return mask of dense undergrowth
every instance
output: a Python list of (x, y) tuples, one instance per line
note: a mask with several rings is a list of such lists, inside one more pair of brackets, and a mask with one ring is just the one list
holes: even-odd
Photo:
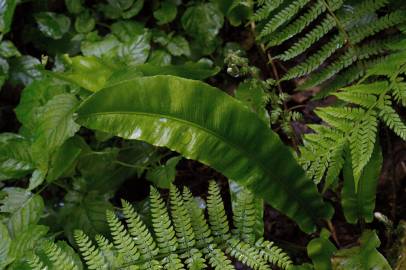
[(64, 0), (0, 0), (0, 269), (268, 269), (337, 270), (406, 269), (405, 139), (406, 73), (406, 4), (396, 0), (196, 0), (192, 1), (170, 0)]

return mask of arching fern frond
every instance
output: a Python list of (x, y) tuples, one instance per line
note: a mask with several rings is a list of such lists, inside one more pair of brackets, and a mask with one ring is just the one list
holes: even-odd
[[(209, 185), (209, 194), (207, 206), (210, 228), (205, 219), (204, 213), (188, 189), (184, 189), (182, 195), (176, 187), (172, 185), (169, 192), (171, 216), (159, 192), (151, 186), (150, 199), (152, 226), (155, 232), (152, 236), (130, 203), (122, 200), (122, 212), (124, 216), (125, 226), (113, 212), (107, 210), (106, 217), (109, 224), (114, 245), (101, 236), (96, 236), (97, 248), (82, 231), (75, 231), (75, 238), (84, 259), (89, 269), (125, 269), (129, 270), (166, 269), (174, 270), (179, 269), (205, 269), (208, 265), (218, 270), (230, 270), (234, 268), (228, 255), (237, 259), (256, 270), (265, 269), (270, 269), (268, 263), (286, 270), (292, 264), (288, 256), (283, 251), (267, 241), (249, 238), (245, 235), (252, 235), (251, 224), (243, 222), (244, 214), (250, 220), (253, 198), (251, 194), (245, 194), (237, 205), (243, 209), (237, 209), (234, 218), (236, 230), (233, 235), (229, 231), (229, 227), (219, 189), (215, 182), (211, 181)], [(34, 258), (32, 264), (39, 264)], [(162, 243), (166, 238), (169, 243)]]

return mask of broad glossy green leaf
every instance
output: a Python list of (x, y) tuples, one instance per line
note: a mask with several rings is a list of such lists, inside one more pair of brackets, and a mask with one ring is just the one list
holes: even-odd
[(34, 190), (36, 188), (42, 184), (44, 182), (45, 178), (45, 172), (39, 169), (36, 169), (32, 174), (29, 180), (29, 185), (27, 190), (30, 191)]
[(4, 269), (5, 266), (9, 264), (11, 260), (9, 256), (9, 252), (11, 243), (11, 239), (9, 235), (7, 227), (1, 222), (0, 223), (0, 269)]
[(213, 167), (228, 177), (249, 188), (257, 195), (263, 198), (273, 206), (297, 221), (303, 230), (312, 232), (315, 228), (315, 221), (321, 218), (330, 218), (333, 209), (324, 203), (314, 184), (306, 177), (304, 172), (294, 159), (290, 149), (281, 142), (278, 136), (267, 127), (257, 116), (235, 99), (219, 90), (201, 82), (170, 76), (138, 77), (134, 76), (130, 79), (111, 82), (108, 87), (96, 93), (83, 103), (78, 110), (78, 122), (86, 127), (111, 133), (125, 138), (143, 140), (158, 146), (165, 146), (182, 154), (187, 158), (198, 160)]
[(380, 247), (380, 241), (377, 235), (374, 231), (367, 230), (363, 232), (363, 233), (360, 239), (360, 246), (347, 249), (344, 249), (337, 251), (332, 259), (333, 270), (350, 270), (390, 270), (392, 269), (382, 254), (378, 252), (376, 248)]
[(172, 21), (176, 18), (177, 12), (177, 8), (176, 4), (169, 0), (167, 0), (162, 2), (160, 8), (157, 10), (153, 12), (154, 17), (158, 20), (158, 25), (160, 25), (168, 23)]
[(188, 34), (197, 40), (203, 42), (202, 45), (209, 41), (213, 40), (217, 35), (224, 22), (224, 19), (223, 15), (216, 5), (211, 3), (201, 3), (190, 7), (186, 10), (181, 19), (182, 26)]
[(342, 191), (342, 205), (347, 222), (355, 224), (359, 220), (363, 219), (367, 222), (372, 222), (373, 218), (373, 213), (375, 206), (376, 190), (382, 166), (383, 157), (381, 151), (380, 143), (376, 141), (371, 158), (362, 171), (358, 185), (358, 191), (355, 190), (353, 173), (352, 168), (351, 159), (347, 154), (346, 162), (343, 169), (344, 181), (344, 185)]
[(0, 136), (0, 180), (17, 179), (26, 175), (31, 172), (34, 168), (34, 164), (30, 150), (30, 144), (28, 140), (21, 136), (16, 134), (8, 133), (2, 133)]
[(150, 33), (145, 33), (145, 34), (134, 37), (127, 42), (120, 44), (117, 48), (117, 60), (125, 64), (130, 66), (145, 63), (149, 55), (150, 47)]
[(320, 232), (320, 237), (315, 239), (311, 240), (307, 246), (307, 252), (313, 263), (315, 270), (332, 270), (331, 262), (331, 258), (337, 249), (329, 240), (330, 234), (326, 229), (322, 229), (321, 234)]
[(42, 74), (41, 73), (44, 69), (44, 68), (39, 60), (33, 57), (28, 55), (23, 56), (9, 59), (10, 69), (10, 79), (11, 83), (15, 85), (19, 84), (28, 85), (33, 81), (40, 78)]
[(12, 22), (15, 9), (19, 1), (15, 0), (0, 0), (0, 32), (4, 34), (5, 34), (10, 31), (10, 27)]
[(31, 252), (38, 247), (39, 242), (44, 238), (48, 231), (48, 227), (41, 225), (32, 224), (23, 231), (17, 234), (14, 238), (11, 245), (10, 250), (10, 254), (13, 259), (17, 260), (21, 258), (25, 260), (27, 253)]
[(176, 173), (176, 166), (182, 157), (181, 156), (177, 156), (177, 157), (170, 158), (166, 163), (165, 165), (160, 165), (149, 170), (146, 176), (146, 177), (149, 181), (153, 182), (156, 187), (165, 189), (169, 189), (171, 185), (175, 179)]
[(35, 15), (35, 19), (39, 27), (39, 30), (46, 36), (55, 39), (61, 39), (64, 34), (68, 32), (71, 24), (69, 17), (62, 14), (58, 14), (51, 12), (41, 12), (36, 14)]
[(2, 190), (6, 195), (6, 197), (0, 201), (0, 213), (7, 214), (6, 223), (8, 227), (9, 231), (11, 237), (16, 237), (20, 233), (27, 229), (31, 224), (36, 224), (40, 218), (43, 212), (44, 207), (44, 203), (41, 196), (35, 195), (28, 191), (20, 188), (14, 187), (6, 188)]

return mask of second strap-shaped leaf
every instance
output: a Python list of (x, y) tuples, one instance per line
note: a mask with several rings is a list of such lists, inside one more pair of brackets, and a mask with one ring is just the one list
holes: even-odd
[(296, 221), (303, 230), (309, 232), (315, 230), (315, 220), (322, 218), (330, 218), (333, 209), (324, 203), (315, 186), (305, 175), (304, 171), (297, 163), (288, 147), (281, 142), (277, 134), (272, 131), (253, 113), (240, 102), (221, 91), (202, 82), (164, 75), (147, 77), (127, 76), (120, 81), (116, 80), (105, 88), (94, 94), (82, 104), (78, 110), (78, 122), (86, 127), (110, 133), (124, 138), (142, 140), (157, 146), (164, 146), (180, 153), (187, 158), (197, 160), (214, 168), (228, 177), (247, 187), (270, 204)]

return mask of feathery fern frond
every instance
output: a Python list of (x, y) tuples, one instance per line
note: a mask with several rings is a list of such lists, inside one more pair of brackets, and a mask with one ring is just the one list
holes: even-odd
[[(82, 231), (75, 231), (75, 238), (84, 259), (89, 269), (113, 269), (142, 270), (167, 269), (174, 270), (187, 268), (196, 270), (205, 269), (208, 263), (215, 269), (223, 270), (234, 269), (230, 260), (225, 254), (232, 256), (256, 270), (269, 269), (268, 262), (286, 270), (291, 264), (290, 260), (285, 253), (268, 241), (247, 238), (245, 234), (252, 234), (251, 223), (246, 223), (242, 218), (247, 217), (251, 221), (253, 198), (251, 194), (244, 194), (237, 205), (235, 220), (236, 231), (232, 237), (229, 232), (229, 227), (219, 189), (215, 182), (211, 181), (209, 187), (209, 196), (207, 206), (211, 229), (208, 226), (201, 208), (197, 204), (190, 191), (185, 187), (182, 196), (176, 187), (172, 185), (169, 192), (171, 215), (172, 219), (169, 218), (168, 210), (158, 191), (151, 186), (150, 200), (152, 223), (155, 233), (153, 238), (130, 203), (122, 200), (122, 211), (124, 215), (126, 226), (124, 226), (113, 211), (107, 211), (106, 216), (111, 232), (114, 244), (109, 243), (103, 236), (96, 236), (97, 248)], [(34, 257), (32, 261), (32, 265), (40, 265)], [(166, 238), (171, 245), (163, 243)], [(251, 242), (244, 242), (247, 239)], [(63, 260), (62, 255), (58, 253)]]

